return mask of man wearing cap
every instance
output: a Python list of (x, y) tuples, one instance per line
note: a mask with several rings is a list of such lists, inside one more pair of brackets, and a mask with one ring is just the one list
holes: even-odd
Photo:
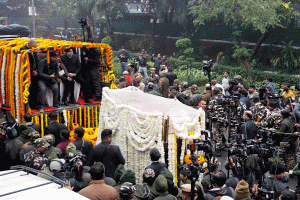
[(131, 183), (127, 182), (125, 183), (120, 187), (119, 194), (121, 199), (124, 200), (129, 200), (133, 199), (136, 189), (134, 185)]
[(256, 139), (257, 135), (257, 132), (258, 128), (254, 121), (252, 119), (252, 115), (253, 115), (251, 111), (245, 111), (243, 115), (244, 122), (245, 122), (241, 127), (241, 134), (243, 134), (244, 135), (246, 140), (252, 139)]
[(48, 160), (45, 154), (46, 151), (50, 145), (46, 140), (45, 138), (39, 138), (34, 141), (34, 144), (36, 148), (32, 151), (29, 152), (24, 155), (25, 165), (32, 168), (40, 170), (44, 170), (46, 169)]
[(191, 96), (192, 98), (192, 93), (191, 92), (188, 88), (188, 82), (183, 81), (181, 85), (182, 85), (182, 92), (181, 92), (184, 96), (186, 100), (190, 100)]
[(166, 74), (168, 74), (164, 71), (163, 70), (160, 74), (161, 77), (158, 84), (159, 86), (159, 91), (162, 95), (162, 97), (168, 98), (169, 81), (166, 77)]
[(45, 135), (44, 137), (50, 145), (46, 151), (45, 154), (47, 158), (48, 158), (48, 157), (52, 152), (57, 153), (55, 154), (59, 157), (62, 157), (63, 155), (63, 154), (62, 150), (52, 145), (55, 143), (55, 139), (54, 135), (50, 134), (49, 135)]
[(129, 70), (127, 69), (129, 54), (124, 47), (125, 46), (121, 47), (121, 49), (118, 53), (118, 56), (116, 56), (120, 59), (121, 67), (122, 72)]
[(150, 71), (150, 79), (151, 77), (154, 81), (153, 82), (154, 84), (158, 84), (159, 80), (159, 77), (156, 73), (156, 72), (155, 68), (151, 68)]
[(47, 63), (47, 58), (42, 59), (39, 63), (38, 69), (38, 73), (40, 77), (39, 81), (38, 79), (39, 96), (40, 108), (40, 112), (41, 112), (45, 111), (43, 109), (46, 104), (46, 97), (45, 99), (46, 93), (46, 87), (48, 87), (52, 90), (53, 96), (53, 107), (58, 108), (60, 108), (59, 104), (58, 93), (58, 85), (61, 81), (62, 80), (57, 77), (59, 73), (59, 66), (57, 60), (57, 56), (56, 52), (52, 51), (50, 51), (50, 63)]
[(74, 54), (72, 49), (65, 49), (65, 54), (61, 56), (61, 60), (64, 67), (65, 73), (61, 78), (64, 84), (64, 93), (62, 99), (63, 104), (67, 106), (69, 105), (67, 101), (67, 99), (70, 93), (71, 93), (70, 99), (70, 103), (75, 104), (76, 104), (76, 101), (74, 97), (74, 87), (75, 81), (79, 83), (80, 83), (83, 88), (84, 95), (88, 95), (84, 93), (86, 92), (85, 86), (85, 82), (81, 76), (80, 74), (81, 68), (80, 60), (78, 55)]

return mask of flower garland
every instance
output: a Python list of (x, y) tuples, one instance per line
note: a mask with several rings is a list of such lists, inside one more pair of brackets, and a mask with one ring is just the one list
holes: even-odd
[(67, 125), (66, 125), (68, 129), (69, 131), (71, 126), (70, 120), (71, 121), (70, 111), (68, 109), (67, 114)]
[(175, 176), (175, 184), (177, 187), (178, 179), (178, 175), (177, 177), (178, 170), (177, 165), (178, 167), (177, 158), (177, 138), (175, 133), (174, 136), (174, 149), (175, 149), (174, 153), (176, 154), (174, 156), (175, 160), (174, 158), (175, 164), (175, 174), (174, 172)]
[(77, 124), (78, 123), (77, 118), (78, 118), (77, 114), (77, 110), (75, 110), (75, 123)]
[(67, 114), (66, 110), (63, 110), (64, 123), (66, 127), (68, 127), (68, 123)]
[(45, 114), (45, 126), (48, 126), (48, 116), (49, 115)]
[(18, 54), (17, 56), (17, 60), (15, 74), (15, 83), (16, 87), (15, 88), (16, 104), (16, 108), (17, 118), (20, 123), (21, 119), (20, 112), (19, 95), (19, 76), (20, 64), (21, 54)]
[(44, 137), (44, 127), (43, 114), (40, 115), (41, 120), (40, 122), (41, 126), (40, 124), (41, 130), (41, 137)]
[(59, 123), (59, 117), (60, 119), (59, 113), (58, 111), (57, 114), (57, 123)]
[(89, 129), (90, 127), (90, 107), (87, 107), (87, 116), (88, 124), (87, 125)]
[(84, 107), (84, 117), (83, 115), (84, 122), (84, 126), (86, 129), (86, 107)]
[(5, 100), (5, 90), (6, 92), (5, 87), (5, 77), (6, 61), (6, 53), (3, 54), (3, 59), (1, 71), (1, 90), (3, 101), (3, 103), (7, 102)]
[(94, 107), (91, 107), (92, 121), (92, 127), (95, 127), (95, 119), (94, 116), (95, 118), (94, 113)]
[(82, 126), (82, 111), (80, 106), (79, 109), (79, 125)]

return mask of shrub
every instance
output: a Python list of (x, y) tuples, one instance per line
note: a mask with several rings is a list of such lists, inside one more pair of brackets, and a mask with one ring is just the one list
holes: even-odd
[(112, 46), (113, 42), (112, 38), (108, 36), (104, 38), (101, 40), (101, 43), (104, 43), (110, 45), (108, 46)]

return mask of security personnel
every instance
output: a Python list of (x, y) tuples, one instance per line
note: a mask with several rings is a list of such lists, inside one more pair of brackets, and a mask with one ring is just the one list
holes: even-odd
[(257, 123), (264, 120), (270, 113), (270, 112), (264, 105), (260, 103), (260, 100), (259, 95), (254, 95), (253, 98), (254, 106), (251, 107), (250, 110), (251, 111), (253, 115), (252, 116), (253, 121)]
[(161, 71), (160, 74), (161, 77), (159, 81), (159, 91), (162, 95), (162, 97), (168, 98), (169, 81), (166, 77), (166, 74), (168, 74), (164, 71)]
[(225, 140), (225, 138), (222, 132), (223, 132), (220, 122), (220, 120), (228, 118), (224, 109), (224, 108), (219, 102), (220, 99), (223, 99), (223, 94), (218, 91), (220, 91), (219, 88), (215, 87), (213, 91), (213, 95), (214, 95), (211, 99), (208, 106), (208, 110), (210, 111), (212, 119), (212, 138), (216, 143), (219, 147)]

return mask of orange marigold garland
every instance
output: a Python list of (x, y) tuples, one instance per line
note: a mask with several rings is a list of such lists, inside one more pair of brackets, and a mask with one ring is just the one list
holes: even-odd
[(94, 119), (94, 107), (91, 107), (92, 119), (92, 128), (96, 128), (95, 127), (94, 124), (95, 126)]

